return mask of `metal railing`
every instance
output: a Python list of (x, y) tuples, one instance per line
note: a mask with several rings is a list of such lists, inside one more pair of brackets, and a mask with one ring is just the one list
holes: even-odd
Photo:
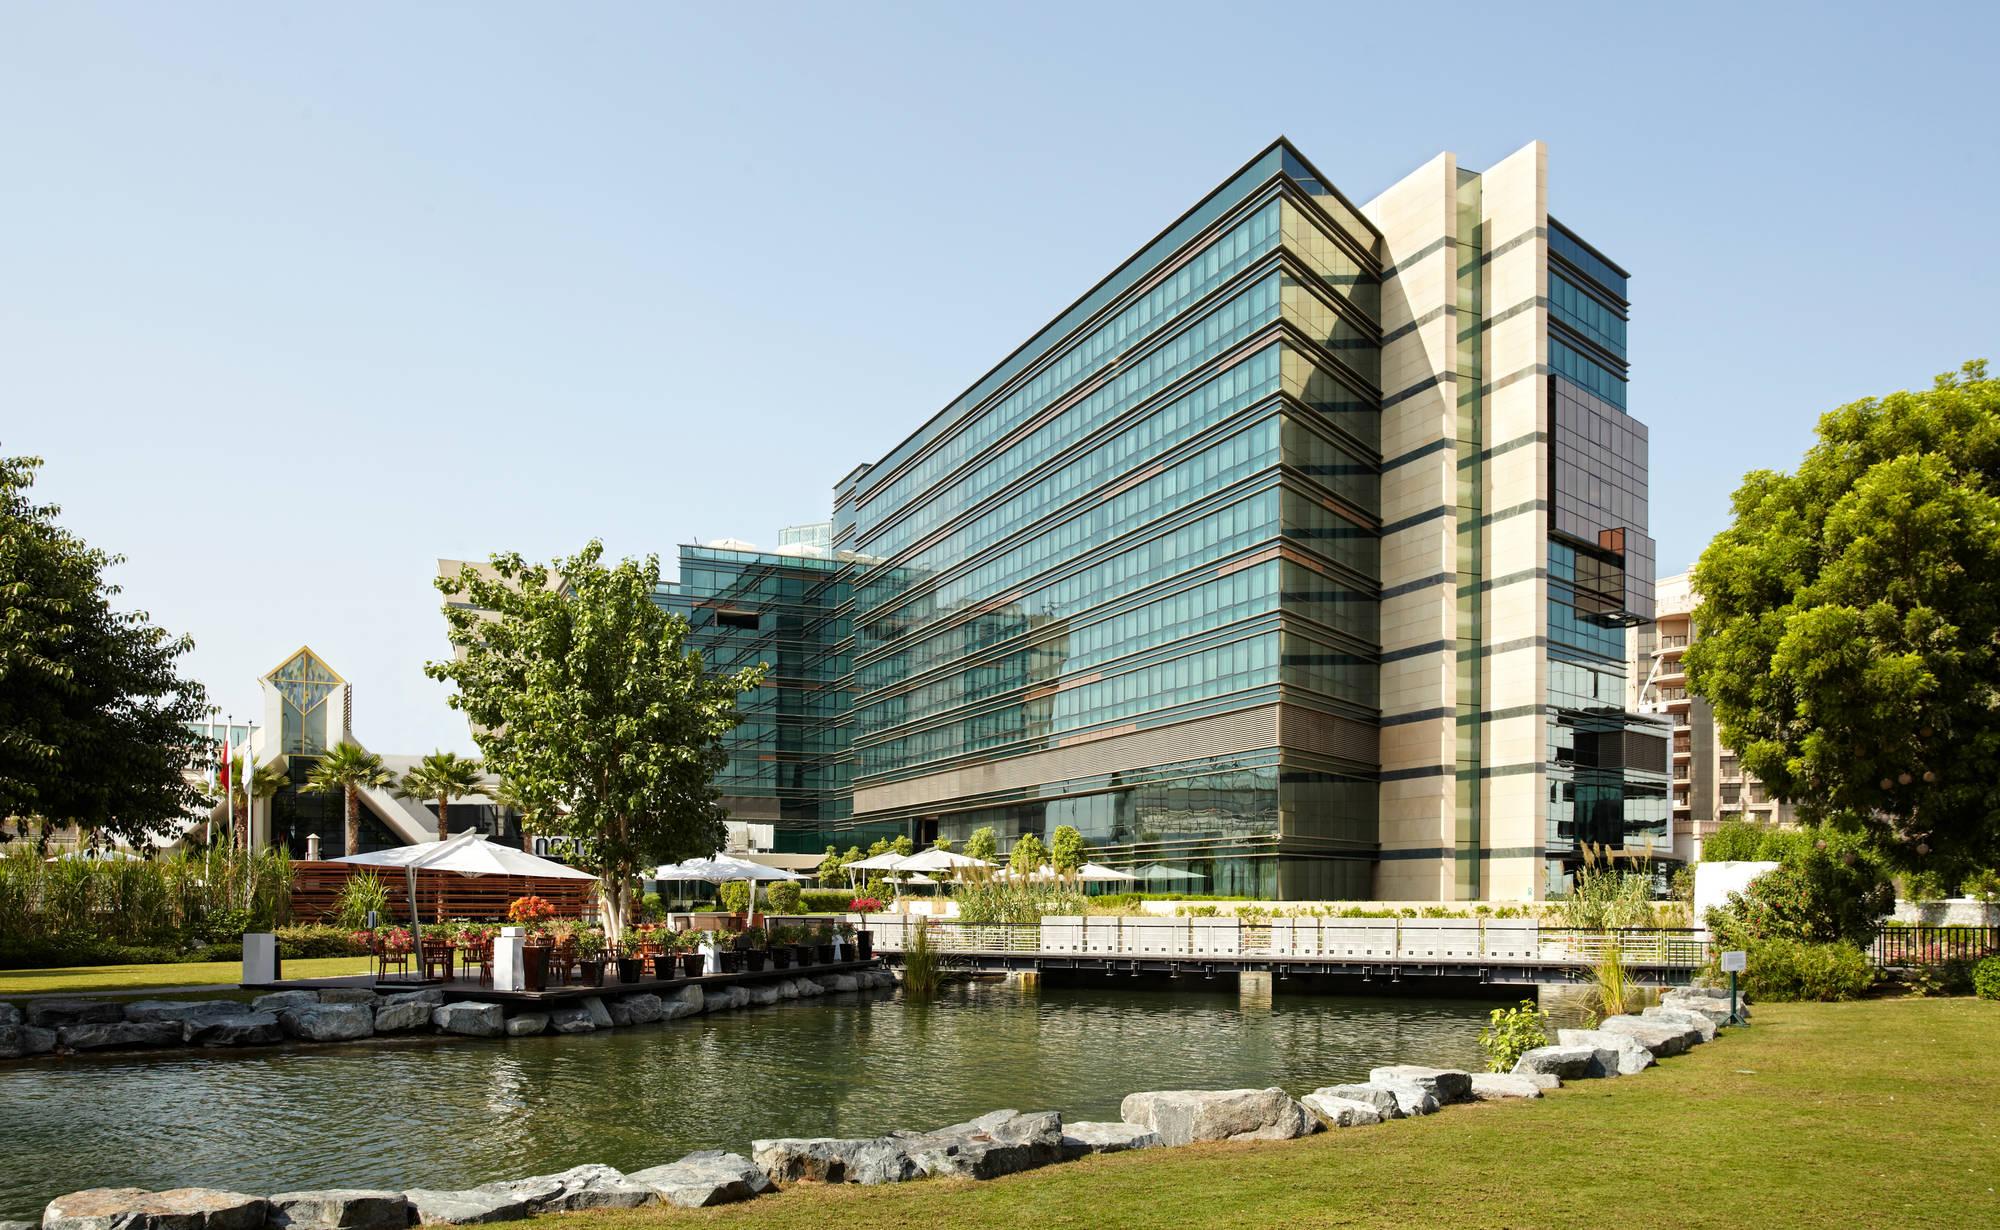
[(1889, 926), (1879, 933), (1873, 946), (1872, 954), (1877, 967), (1932, 965), (1954, 960), (1970, 960), (2000, 954), (2000, 927), (1965, 925), (1920, 926)]
[(968, 924), (906, 916), (873, 916), (868, 920), (877, 952), (904, 952), (919, 926), (926, 926), (929, 945), (941, 954), (1037, 954), (1116, 958), (1269, 958), (1340, 962), (1593, 965), (1615, 950), (1625, 964), (1693, 969), (1707, 962), (1705, 933), (1687, 929), (1643, 929), (1596, 931), (1546, 927), (1533, 920), (1379, 919), (1308, 918), (1243, 921), (1230, 917), (1193, 918), (1049, 916), (1037, 924)]

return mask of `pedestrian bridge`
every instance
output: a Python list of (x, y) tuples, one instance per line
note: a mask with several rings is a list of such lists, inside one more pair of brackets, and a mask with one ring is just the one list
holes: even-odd
[(1044, 971), (1098, 971), (1108, 974), (1224, 975), (1249, 973), (1348, 976), (1365, 980), (1446, 977), (1494, 983), (1555, 984), (1591, 981), (1593, 968), (1615, 949), (1630, 978), (1655, 985), (1685, 984), (1708, 959), (1705, 933), (1684, 929), (1583, 930), (1545, 926), (1535, 920), (1298, 918), (1245, 921), (1230, 917), (1052, 916), (1026, 924), (970, 924), (912, 916), (870, 916), (876, 952), (898, 964), (920, 926), (947, 968), (985, 972)]

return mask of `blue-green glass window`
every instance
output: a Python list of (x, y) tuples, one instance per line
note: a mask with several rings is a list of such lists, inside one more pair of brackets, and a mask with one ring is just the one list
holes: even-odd
[(1552, 336), (1549, 343), (1551, 368), (1559, 375), (1574, 382), (1586, 390), (1622, 409), (1626, 408), (1626, 380)]
[(1626, 354), (1627, 322), (1612, 309), (1568, 280), (1556, 274), (1550, 274), (1551, 307), (1557, 318), (1590, 340), (1621, 357)]

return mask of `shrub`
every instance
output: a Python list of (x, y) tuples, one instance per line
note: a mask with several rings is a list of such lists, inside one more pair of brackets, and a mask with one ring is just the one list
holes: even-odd
[(1711, 912), (1710, 927), (1730, 939), (1752, 943), (1783, 938), (1817, 945), (1843, 941), (1859, 948), (1871, 943), (1894, 903), (1894, 891), (1873, 852), (1857, 837), (1826, 829), (1810, 833), (1775, 869), (1757, 878), (1745, 893), (1731, 895), (1726, 906)]
[(767, 890), (767, 900), (771, 910), (783, 914), (797, 913), (801, 907), (802, 891), (797, 883), (786, 881), (779, 881), (771, 884)]
[(1978, 900), (1989, 907), (2000, 903), (2000, 871), (1985, 869), (1972, 873), (1963, 880), (1960, 891), (1966, 897)]
[(368, 925), (368, 915), (372, 912), (376, 917), (378, 924), (387, 922), (391, 916), (389, 887), (381, 878), (371, 873), (351, 874), (337, 893), (333, 914), (333, 922), (350, 930)]
[(846, 912), (855, 895), (852, 891), (844, 889), (804, 889), (800, 891), (798, 909), (807, 913), (835, 913)]
[(1548, 1045), (1547, 1016), (1534, 1001), (1523, 999), (1518, 1007), (1490, 1011), (1488, 1026), (1479, 1034), (1479, 1043), (1488, 1056), (1488, 1070), (1492, 1072), (1510, 1072), (1525, 1051)]
[(1739, 817), (1722, 821), (1714, 832), (1702, 842), (1702, 862), (1741, 861), (1783, 861), (1814, 840), (1814, 831), (1789, 828), (1747, 820)]
[(974, 881), (959, 885), (953, 895), (959, 906), (958, 921), (970, 924), (1010, 923), (1035, 923), (1046, 915), (1081, 915), (1085, 913), (1087, 899), (1072, 886), (1050, 881)]
[(1979, 998), (1989, 1000), (2000, 1000), (2000, 956), (1984, 958), (1974, 967), (1972, 979), (1975, 993)]
[(280, 955), (289, 959), (304, 959), (364, 955), (367, 950), (355, 937), (355, 933), (349, 929), (325, 924), (280, 927), (275, 931)]
[(1867, 954), (1854, 944), (1843, 942), (1818, 943), (1782, 938), (1754, 942), (1748, 951), (1745, 985), (1755, 998), (1776, 1001), (1831, 1001), (1856, 999), (1872, 986), (1877, 974)]
[(734, 913), (743, 912), (748, 908), (750, 900), (750, 885), (743, 881), (728, 881), (719, 886), (719, 897), (725, 910)]
[(1973, 991), (1975, 958), (1957, 957), (1917, 965), (1909, 970), (1906, 976), (1906, 984), (1913, 994), (1924, 997), (1964, 995)]

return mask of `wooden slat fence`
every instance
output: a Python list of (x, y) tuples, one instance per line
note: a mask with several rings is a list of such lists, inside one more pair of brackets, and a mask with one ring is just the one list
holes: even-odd
[[(418, 872), (419, 911), (425, 922), (453, 919), (503, 920), (512, 901), (533, 894), (551, 902), (561, 917), (592, 917), (598, 908), (594, 881), (497, 876), (465, 877), (454, 873), (422, 870)], [(331, 918), (346, 880), (356, 873), (376, 874), (390, 889), (392, 909), (398, 921), (407, 919), (406, 875), (401, 868), (368, 867), (336, 862), (294, 861), (290, 907), (291, 919), (302, 924)]]

